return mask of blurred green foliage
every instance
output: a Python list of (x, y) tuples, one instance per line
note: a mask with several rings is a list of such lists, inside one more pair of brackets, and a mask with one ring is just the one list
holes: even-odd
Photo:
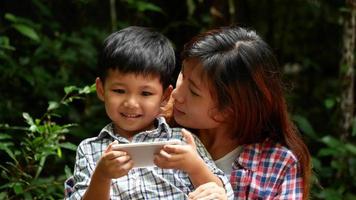
[[(97, 70), (96, 62), (97, 50), (106, 36), (112, 31), (112, 27), (118, 29), (131, 25), (151, 26), (165, 34), (175, 45), (178, 60), (176, 73), (179, 71), (179, 54), (185, 42), (202, 30), (231, 23), (255, 29), (275, 50), (285, 76), (288, 99), (292, 119), (296, 122), (312, 154), (314, 171), (312, 194), (312, 199), (356, 199), (356, 167), (355, 154), (356, 120), (347, 141), (341, 141), (339, 133), (339, 123), (340, 83), (338, 78), (342, 39), (342, 23), (341, 16), (345, 9), (345, 0), (248, 0), (225, 1), (191, 0), (149, 0), (118, 0), (114, 1), (76, 0), (47, 1), (43, 0), (15, 1), (5, 0), (0, 2), (0, 125), (0, 155), (1, 159), (0, 199), (58, 199), (63, 197), (63, 181), (70, 175), (73, 168), (75, 156), (75, 148), (82, 139), (96, 135), (108, 121), (104, 108), (93, 92), (93, 85)], [(112, 22), (110, 12), (111, 2), (115, 2), (116, 19)]]

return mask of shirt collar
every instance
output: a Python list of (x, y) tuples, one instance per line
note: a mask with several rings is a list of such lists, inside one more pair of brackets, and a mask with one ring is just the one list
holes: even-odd
[[(145, 131), (138, 133), (134, 136), (134, 138), (144, 133), (145, 137), (148, 137), (154, 138), (159, 137), (171, 137), (172, 133), (172, 130), (167, 123), (164, 117), (157, 117), (155, 120), (155, 124), (157, 124), (157, 128), (150, 130)], [(121, 136), (120, 137), (120, 133), (115, 134), (114, 129), (114, 123), (110, 123), (104, 127), (100, 132), (96, 139), (97, 140), (107, 137), (109, 137), (119, 141), (119, 143), (129, 143), (129, 141), (125, 138)]]

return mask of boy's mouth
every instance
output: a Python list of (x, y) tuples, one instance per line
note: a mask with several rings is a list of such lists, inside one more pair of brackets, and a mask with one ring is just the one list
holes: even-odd
[(124, 113), (120, 113), (123, 117), (128, 118), (138, 118), (142, 116), (141, 114), (132, 114)]

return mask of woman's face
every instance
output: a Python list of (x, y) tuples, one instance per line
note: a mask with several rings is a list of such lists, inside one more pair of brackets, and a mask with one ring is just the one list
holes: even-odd
[(201, 75), (201, 65), (199, 61), (195, 60), (184, 60), (183, 63), (183, 67), (181, 73), (180, 73), (176, 83), (176, 87), (171, 95), (174, 99), (174, 118), (176, 122), (182, 126), (189, 128), (200, 129), (209, 129), (216, 128), (221, 124), (217, 120), (221, 119), (221, 115), (217, 110), (209, 89), (207, 81), (205, 81)]

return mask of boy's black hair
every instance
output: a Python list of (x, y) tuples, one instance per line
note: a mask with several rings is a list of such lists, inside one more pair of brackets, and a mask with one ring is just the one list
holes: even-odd
[(134, 26), (130, 26), (119, 31), (113, 33), (106, 38), (104, 42), (99, 56), (98, 65), (100, 69), (100, 78), (104, 83), (109, 69), (117, 70), (123, 73), (131, 73), (147, 75), (158, 75), (164, 89), (165, 89), (170, 85), (172, 76), (175, 66), (175, 55), (174, 50), (169, 40), (165, 36), (158, 32), (152, 30), (151, 28)]

